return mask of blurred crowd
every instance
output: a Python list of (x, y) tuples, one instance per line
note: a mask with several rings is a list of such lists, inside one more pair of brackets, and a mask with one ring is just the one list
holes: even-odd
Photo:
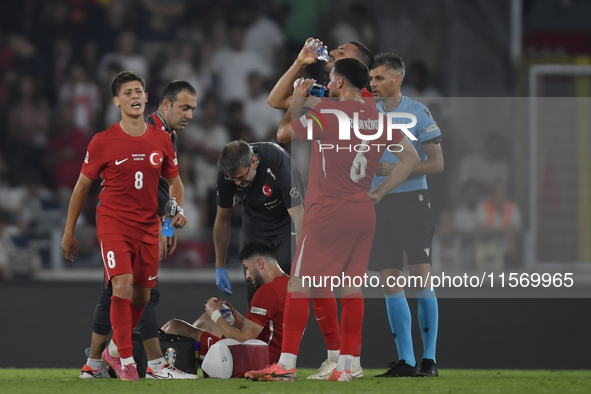
[[(0, 275), (8, 278), (21, 271), (37, 273), (42, 263), (49, 264), (51, 233), (61, 232), (71, 191), (76, 182), (88, 143), (94, 134), (119, 121), (119, 109), (113, 105), (109, 87), (110, 80), (121, 70), (136, 70), (146, 79), (149, 98), (147, 113), (156, 111), (162, 88), (173, 79), (188, 80), (198, 91), (198, 107), (193, 120), (179, 136), (179, 165), (186, 192), (185, 212), (190, 223), (178, 236), (192, 240), (205, 239), (204, 246), (188, 247), (184, 255), (191, 264), (210, 262), (211, 252), (208, 229), (212, 226), (216, 209), (215, 192), (217, 154), (227, 142), (239, 138), (249, 141), (272, 140), (283, 113), (268, 106), (266, 100), (270, 89), (309, 35), (326, 34), (328, 46), (356, 39), (370, 43), (375, 37), (367, 7), (351, 1), (343, 21), (330, 25), (320, 22), (333, 5), (331, 1), (259, 0), (186, 1), (182, 0), (28, 0), (20, 1), (6, 0), (0, 6), (0, 229), (2, 246), (0, 250)], [(95, 209), (100, 188), (97, 181), (89, 197), (79, 224), (80, 251), (94, 250)], [(87, 264), (101, 264), (96, 253), (89, 253), (76, 259)], [(18, 253), (29, 253), (33, 257), (24, 259)], [(319, 67), (310, 71), (322, 77)]]
[[(147, 113), (156, 111), (162, 88), (173, 79), (188, 80), (198, 91), (198, 105), (193, 119), (179, 136), (179, 167), (185, 190), (185, 211), (190, 225), (178, 233), (189, 242), (179, 244), (178, 262), (194, 266), (212, 262), (211, 230), (216, 210), (215, 189), (218, 153), (228, 141), (241, 138), (246, 141), (275, 141), (275, 132), (283, 113), (265, 103), (270, 89), (293, 60), (308, 37), (320, 37), (330, 49), (349, 41), (361, 41), (374, 51), (377, 36), (372, 9), (362, 2), (322, 0), (221, 0), (216, 2), (176, 0), (4, 0), (0, 7), (0, 276), (7, 278), (22, 271), (37, 275), (42, 264), (50, 265), (51, 243), (60, 239), (70, 194), (76, 182), (88, 143), (94, 134), (119, 121), (119, 109), (113, 105), (109, 87), (110, 80), (121, 70), (136, 70), (146, 79), (149, 98)], [(508, 172), (507, 157), (501, 159), (488, 152), (489, 143), (485, 152), (462, 163), (462, 205), (444, 204), (437, 214), (439, 222), (437, 240), (440, 244), (442, 264), (475, 265), (483, 249), (479, 244), (502, 234), (503, 258), (516, 252), (521, 221), (516, 205), (506, 214)], [(78, 226), (80, 261), (88, 265), (102, 265), (99, 254), (95, 252), (95, 209), (101, 186), (96, 181)], [(429, 70), (422, 62), (409, 64), (403, 93), (429, 104), (429, 97), (443, 95), (430, 81)], [(322, 66), (307, 68), (308, 75), (323, 81)], [(493, 161), (497, 177), (483, 182), (480, 171), (487, 173)], [(340, 13), (340, 18), (326, 18), (329, 13)], [(500, 260), (499, 256), (484, 256), (484, 260)]]
[(505, 267), (516, 267), (522, 264), (522, 216), (518, 205), (509, 196), (508, 187), (511, 176), (510, 158), (507, 151), (507, 142), (501, 134), (492, 132), (485, 138), (482, 149), (463, 157), (460, 161), (458, 179), (460, 192), (457, 201), (436, 213), (436, 231), (433, 243), (433, 264), (436, 269), (468, 269), (472, 268), (501, 270)]

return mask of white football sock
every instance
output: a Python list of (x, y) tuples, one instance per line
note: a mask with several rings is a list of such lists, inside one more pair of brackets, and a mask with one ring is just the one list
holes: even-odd
[(353, 359), (351, 365), (351, 369), (353, 370), (357, 370), (361, 369), (360, 361), (360, 357), (353, 357)]
[(337, 363), (337, 367), (336, 368), (339, 372), (347, 370), (351, 370), (351, 365), (353, 357), (352, 355), (340, 355)]
[(119, 359), (121, 360), (122, 368), (124, 368), (128, 365), (131, 364), (135, 364), (135, 359), (134, 361), (133, 355), (132, 357), (124, 358)]
[(281, 353), (281, 355), (278, 364), (287, 370), (294, 368), (295, 368), (297, 360), (297, 356), (293, 354), (289, 353)]
[(158, 372), (166, 365), (166, 361), (164, 357), (160, 357), (160, 358), (153, 360), (148, 361), (148, 365), (154, 372)]
[(327, 351), (328, 355), (328, 359), (336, 363), (338, 360), (340, 352), (340, 350), (329, 350)]
[(117, 346), (112, 339), (109, 343), (108, 348), (109, 354), (114, 357), (120, 357)]
[(86, 364), (87, 365), (92, 369), (96, 371), (104, 367), (106, 365), (99, 359), (94, 359), (88, 358)]

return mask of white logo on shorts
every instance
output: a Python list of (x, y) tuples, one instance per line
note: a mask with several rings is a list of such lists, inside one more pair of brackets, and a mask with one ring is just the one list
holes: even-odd
[(157, 275), (153, 277), (151, 276), (147, 279), (150, 281), (151, 281), (157, 278)]

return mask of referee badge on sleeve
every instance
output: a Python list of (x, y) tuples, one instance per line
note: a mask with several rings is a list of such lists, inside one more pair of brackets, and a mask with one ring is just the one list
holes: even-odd
[(431, 132), (435, 130), (437, 130), (440, 128), (436, 125), (438, 124), (433, 124), (429, 126), (424, 130), (427, 132)]

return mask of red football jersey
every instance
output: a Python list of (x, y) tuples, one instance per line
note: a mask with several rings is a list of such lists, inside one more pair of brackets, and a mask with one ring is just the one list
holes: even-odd
[[(363, 88), (361, 94), (362, 97), (367, 98), (373, 98), (374, 96), (367, 88)], [(328, 85), (325, 85), (326, 88), (328, 88)]]
[(269, 363), (277, 363), (281, 354), (283, 325), (283, 320), (287, 290), (288, 276), (281, 276), (276, 278), (271, 282), (263, 285), (256, 291), (250, 304), (250, 308), (247, 314), (246, 318), (264, 327), (257, 339), (267, 342), (269, 346)]
[(106, 130), (96, 134), (88, 145), (87, 153), (81, 172), (88, 177), (94, 180), (102, 178), (102, 190), (99, 196), (100, 201), (97, 210), (97, 235), (120, 234), (149, 243), (157, 243), (158, 225), (158, 186), (160, 177), (171, 178), (178, 176), (178, 170), (176, 156), (168, 133), (148, 124), (146, 131), (142, 136), (134, 137), (125, 133), (118, 123)]
[(364, 88), (362, 90), (361, 96), (365, 98), (373, 98), (374, 96), (368, 89)]
[[(302, 141), (307, 141), (307, 120), (312, 119), (312, 150), (307, 195), (304, 203), (307, 209), (316, 204), (323, 206), (331, 206), (336, 209), (342, 203), (347, 201), (352, 202), (370, 201), (368, 192), (378, 164), (384, 152), (390, 145), (399, 143), (404, 137), (401, 131), (396, 129), (392, 131), (392, 139), (388, 141), (386, 118), (381, 115), (376, 108), (374, 100), (366, 98), (364, 102), (348, 100), (338, 102), (328, 99), (324, 100), (297, 120), (292, 121), (292, 128)], [(322, 113), (322, 110), (341, 110), (346, 116), (350, 139), (340, 139), (339, 122), (337, 115), (330, 113)], [(354, 112), (358, 114), (358, 127), (360, 134), (371, 136), (377, 134), (379, 122), (378, 115), (383, 117), (383, 129), (380, 137), (374, 140), (363, 140), (356, 136), (353, 127)], [(396, 146), (390, 149), (397, 150)]]

